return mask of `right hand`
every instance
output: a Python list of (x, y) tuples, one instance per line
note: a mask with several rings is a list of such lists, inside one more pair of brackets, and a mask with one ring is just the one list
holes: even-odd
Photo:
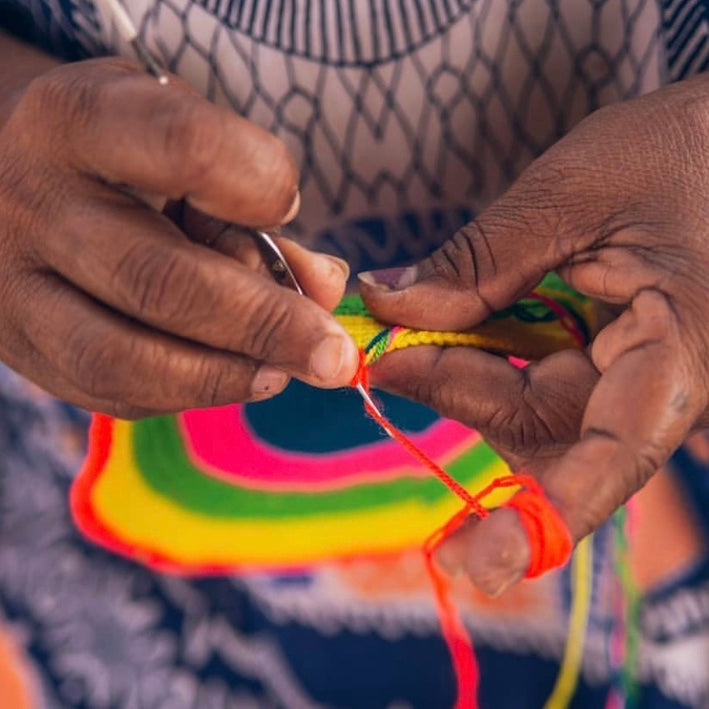
[(298, 207), (297, 172), (285, 146), (273, 136), (230, 111), (207, 102), (175, 76), (166, 88), (130, 63), (110, 58), (63, 65), (31, 81), (19, 94), (0, 133), (0, 360), (52, 393), (82, 407), (127, 418), (185, 409), (261, 399), (283, 390), (290, 374), (319, 387), (345, 386), (356, 371), (357, 352), (351, 339), (328, 312), (343, 294), (347, 269), (328, 256), (311, 253), (287, 240), (279, 241), (310, 298), (282, 287), (254, 266), (254, 246), (247, 237), (232, 236), (232, 244), (218, 252), (195, 242), (152, 205), (163, 205), (166, 199), (183, 200), (190, 208), (217, 219), (249, 226), (273, 227), (291, 219)]

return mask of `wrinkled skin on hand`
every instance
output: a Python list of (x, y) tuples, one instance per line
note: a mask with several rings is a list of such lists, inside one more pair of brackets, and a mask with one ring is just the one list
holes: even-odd
[[(514, 468), (536, 474), (577, 541), (593, 530), (648, 480), (693, 429), (708, 425), (709, 381), (709, 77), (701, 76), (632, 101), (599, 110), (534, 162), (504, 195), (429, 258), (412, 267), (362, 275), (362, 294), (370, 310), (382, 320), (429, 329), (466, 329), (533, 289), (545, 272), (556, 268), (573, 287), (614, 307), (620, 313), (595, 338), (585, 354), (571, 351), (555, 354), (520, 371), (498, 357), (467, 349), (420, 349), (403, 351), (384, 359), (372, 375), (377, 386), (414, 398), (480, 431)], [(450, 568), (463, 568), (475, 584), (494, 595), (523, 576), (530, 558), (523, 531), (513, 511), (498, 510), (482, 523), (472, 520), (441, 548), (440, 559)]]
[[(289, 221), (298, 210), (297, 172), (288, 151), (278, 139), (230, 111), (210, 104), (175, 76), (165, 88), (128, 61), (101, 59), (56, 67), (29, 82), (0, 113), (8, 117), (0, 130), (0, 359), (47, 390), (79, 406), (128, 418), (196, 407), (267, 398), (283, 389), (291, 375), (323, 388), (346, 385), (357, 367), (357, 353), (349, 337), (328, 312), (341, 299), (347, 276), (345, 263), (312, 253), (282, 238), (279, 243), (311, 298), (304, 298), (276, 284), (263, 269), (251, 237), (227, 225), (275, 226)], [(182, 204), (178, 224), (160, 211), (168, 199)]]

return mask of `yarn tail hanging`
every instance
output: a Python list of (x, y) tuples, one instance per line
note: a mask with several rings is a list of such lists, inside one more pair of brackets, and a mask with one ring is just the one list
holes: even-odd
[(637, 674), (639, 635), (639, 618), (640, 594), (631, 570), (630, 561), (630, 538), (633, 527), (633, 499), (614, 514), (613, 519), (614, 564), (619, 586), (619, 596), (618, 601), (621, 606), (616, 632), (621, 665), (617, 681), (619, 703), (628, 709), (638, 706), (640, 693), (636, 678)]
[(560, 669), (553, 689), (543, 709), (565, 709), (569, 705), (578, 684), (583, 656), (583, 644), (590, 613), (593, 582), (593, 535), (590, 535), (579, 542), (572, 559), (572, 601), (566, 646)]
[(437, 564), (434, 556), (437, 546), (449, 535), (459, 528), (469, 516), (469, 507), (464, 507), (443, 526), (429, 537), (424, 544), (424, 557), (426, 571), (432, 585), (437, 613), (442, 633), (450, 654), (457, 685), (457, 695), (455, 709), (469, 709), (477, 706), (477, 699), (479, 680), (479, 671), (472, 642), (458, 613), (452, 595), (451, 580)]
[[(451, 534), (472, 514), (483, 520), (489, 515), (489, 510), (481, 503), (494, 491), (501, 488), (521, 488), (505, 505), (517, 511), (528, 539), (531, 561), (526, 573), (527, 578), (536, 577), (548, 570), (566, 563), (573, 547), (572, 538), (562, 518), (546, 497), (539, 483), (529, 475), (510, 475), (497, 478), (474, 496), (420, 449), (375, 408), (365, 401), (365, 410), (383, 429), (465, 503), (463, 508), (440, 529), (433, 534), (424, 545), (426, 568), (433, 587), (440, 625), (452, 659), (457, 685), (456, 709), (477, 706), (477, 691), (479, 674), (471, 641), (452, 599), (449, 579), (436, 565), (434, 554), (440, 543)], [(362, 388), (369, 395), (368, 359), (366, 352), (360, 351), (360, 366), (350, 385)], [(387, 350), (378, 346), (379, 357)]]

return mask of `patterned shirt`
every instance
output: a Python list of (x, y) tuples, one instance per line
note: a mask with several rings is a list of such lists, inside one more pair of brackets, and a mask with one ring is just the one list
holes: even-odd
[[(228, 105), (283, 138), (300, 164), (303, 210), (290, 233), (312, 246), (345, 257), (355, 271), (420, 258), (491, 201), (535, 157), (594, 108), (642, 93), (706, 68), (709, 61), (709, 6), (700, 0), (336, 0), (128, 0), (125, 4), (150, 50), (212, 100)], [(66, 498), (85, 451), (86, 414), (48, 396), (5, 369), (0, 369), (0, 612), (27, 690), (41, 707), (172, 709), (224, 707), (448, 707), (455, 693), (452, 671), (416, 551), (304, 565), (300, 573), (258, 572), (187, 578), (159, 572), (86, 541), (72, 523)], [(564, 647), (570, 588), (568, 570), (522, 586), (494, 603), (466, 590), (459, 599), (475, 643), (482, 677), (480, 704), (486, 707), (540, 707), (549, 694)], [(640, 606), (638, 671), (643, 707), (709, 706), (709, 560), (697, 554), (669, 577), (645, 587)], [(246, 411), (251, 436), (290, 455), (332, 455), (371, 444), (374, 432), (357, 426), (351, 403), (295, 384), (282, 397)], [(130, 57), (102, 4), (91, 0), (0, 0), (0, 24), (67, 59), (118, 52)], [(619, 678), (612, 656), (614, 617), (613, 529), (606, 525), (595, 537), (593, 601), (581, 679), (573, 706), (602, 707)], [(669, 476), (690, 493), (697, 537), (707, 532), (709, 445), (701, 437), (675, 455)], [(433, 425), (436, 416), (418, 406), (388, 402), (417, 431)], [(291, 413), (294, 401), (311, 418), (326, 408), (318, 438), (309, 440)], [(350, 420), (348, 434), (327, 422)], [(655, 539), (672, 536), (658, 521)]]

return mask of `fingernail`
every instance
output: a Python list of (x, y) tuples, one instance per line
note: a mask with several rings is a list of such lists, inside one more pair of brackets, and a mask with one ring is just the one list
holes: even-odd
[(495, 587), (486, 590), (487, 595), (491, 598), (496, 598), (500, 596), (513, 585), (522, 580), (525, 574), (521, 572), (510, 576), (506, 579), (502, 581)]
[(337, 257), (330, 255), (325, 255), (328, 260), (344, 275), (344, 279), (347, 280), (350, 274), (350, 270), (349, 266), (346, 261)]
[(450, 576), (456, 576), (462, 569), (462, 563), (459, 555), (453, 545), (444, 542), (436, 550), (434, 556), (435, 560), (442, 570)]
[(385, 291), (397, 291), (407, 288), (415, 283), (418, 274), (418, 270), (417, 266), (407, 266), (359, 273), (357, 277), (363, 283), (368, 286)]
[(475, 548), (475, 553), (466, 557), (465, 570), (478, 588), (491, 597), (496, 597), (523, 578), (529, 565), (530, 553), (526, 533), (520, 522), (519, 517), (515, 511), (504, 507), (495, 511), (477, 526), (476, 534), (469, 539), (470, 548)]
[(299, 211), (301, 202), (300, 192), (297, 190), (295, 197), (291, 206), (287, 213), (284, 217), (281, 222), (282, 224), (286, 224), (292, 221), (297, 215)]
[(325, 383), (334, 383), (342, 380), (344, 375), (349, 375), (353, 376), (356, 369), (358, 358), (357, 348), (353, 340), (347, 335), (334, 334), (325, 337), (312, 353), (310, 363), (311, 372)]
[(271, 365), (263, 364), (257, 371), (252, 381), (252, 395), (259, 396), (270, 393), (274, 394), (279, 392), (286, 386), (288, 379), (286, 372)]

